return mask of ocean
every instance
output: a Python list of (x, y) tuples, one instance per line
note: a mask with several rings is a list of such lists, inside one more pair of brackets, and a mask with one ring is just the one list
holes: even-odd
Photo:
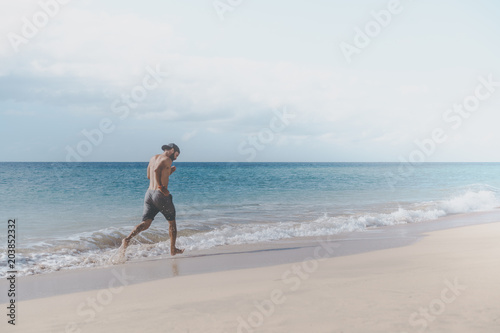
[[(200, 163), (174, 162), (178, 169), (171, 177), (169, 187), (176, 207), (178, 232), (177, 247), (186, 249), (186, 254), (229, 245), (256, 243), (310, 236), (324, 236), (400, 224), (435, 220), (446, 215), (491, 210), (500, 206), (500, 163), (425, 163), (414, 166), (397, 163)], [(7, 225), (9, 219), (16, 219), (16, 267), (19, 275), (41, 274), (60, 270), (109, 265), (109, 259), (120, 245), (122, 240), (141, 220), (144, 196), (149, 184), (146, 175), (147, 163), (14, 163), (0, 163), (0, 262), (7, 263)], [(168, 224), (160, 213), (150, 229), (137, 236), (127, 251), (128, 260), (146, 260), (169, 255)], [(0, 277), (4, 277), (8, 269), (3, 263), (0, 267)]]

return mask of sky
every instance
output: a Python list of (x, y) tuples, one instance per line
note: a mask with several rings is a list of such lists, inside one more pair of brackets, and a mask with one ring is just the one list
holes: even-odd
[(0, 0), (0, 161), (146, 161), (164, 145), (173, 141), (182, 149), (178, 161), (203, 162), (448, 162), (500, 162), (500, 61), (500, 20), (500, 2), (493, 0), (386, 0), (251, 0), (145, 0), (141, 1), (95, 0)]

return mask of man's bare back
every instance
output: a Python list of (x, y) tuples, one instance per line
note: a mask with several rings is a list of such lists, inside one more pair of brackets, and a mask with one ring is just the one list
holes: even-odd
[(172, 160), (168, 157), (163, 154), (159, 154), (154, 156), (150, 159), (147, 171), (147, 175), (150, 180), (150, 184), (148, 189), (153, 190), (159, 189), (163, 185), (168, 192), (168, 187), (169, 177), (172, 172), (171, 170)]

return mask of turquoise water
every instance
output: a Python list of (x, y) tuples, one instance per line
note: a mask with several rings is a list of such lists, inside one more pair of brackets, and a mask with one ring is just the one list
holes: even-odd
[[(500, 163), (432, 163), (411, 167), (395, 163), (176, 163), (177, 170), (171, 177), (169, 188), (173, 196), (177, 211), (178, 245), (189, 250), (201, 250), (219, 246), (277, 240), (293, 237), (326, 235), (403, 223), (416, 223), (458, 213), (491, 209), (499, 205), (498, 189), (500, 185)], [(0, 163), (0, 218), (5, 221), (0, 237), (1, 256), (5, 257), (7, 219), (17, 218), (18, 249), (23, 274), (41, 273), (64, 268), (103, 265), (122, 240), (141, 219), (144, 194), (148, 186), (146, 175), (147, 163)], [(159, 213), (152, 227), (137, 238), (135, 251), (129, 251), (131, 260), (168, 254), (168, 224)]]

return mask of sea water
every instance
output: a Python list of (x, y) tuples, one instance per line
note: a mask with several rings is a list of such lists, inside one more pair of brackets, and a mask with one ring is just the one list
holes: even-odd
[[(265, 242), (308, 236), (324, 236), (400, 224), (435, 220), (446, 215), (477, 211), (490, 210), (499, 206), (500, 163), (425, 163), (414, 166), (397, 163), (197, 163), (175, 162), (177, 170), (170, 178), (169, 188), (177, 211), (178, 247), (188, 251), (212, 249), (221, 246)], [(16, 262), (19, 275), (36, 274), (66, 269), (109, 265), (109, 259), (120, 245), (122, 240), (141, 220), (144, 196), (149, 184), (146, 174), (147, 163), (0, 163), (0, 262), (7, 263), (7, 219), (16, 219)], [(168, 222), (159, 213), (150, 229), (137, 236), (127, 253), (129, 260), (144, 260), (169, 254)], [(6, 276), (7, 266), (0, 265), (0, 277)]]

